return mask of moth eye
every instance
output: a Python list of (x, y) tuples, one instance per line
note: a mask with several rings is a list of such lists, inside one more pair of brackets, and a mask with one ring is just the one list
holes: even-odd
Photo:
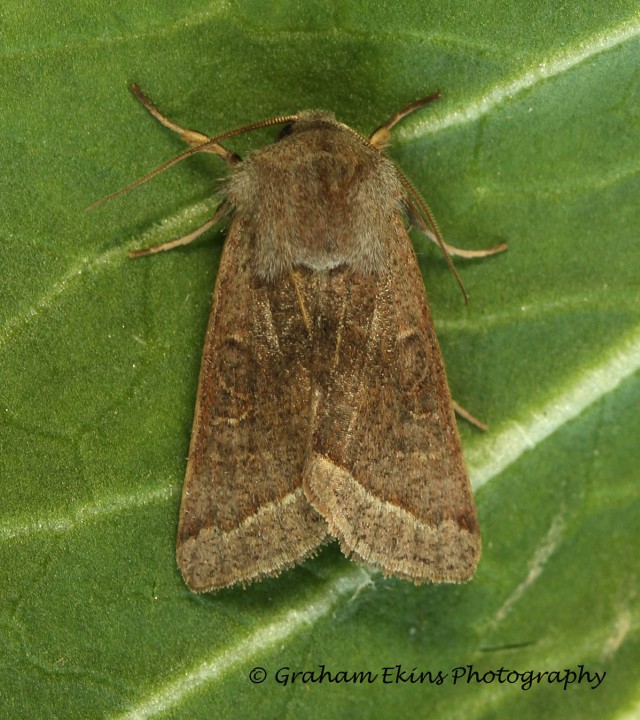
[(282, 129), (279, 134), (277, 139), (280, 140), (291, 134), (293, 130), (293, 123), (287, 123)]

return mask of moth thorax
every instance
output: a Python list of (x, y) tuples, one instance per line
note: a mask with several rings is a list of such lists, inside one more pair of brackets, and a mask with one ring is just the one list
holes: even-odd
[(256, 274), (264, 279), (272, 279), (296, 266), (308, 267), (316, 271), (328, 270), (345, 264), (362, 273), (376, 273), (384, 271), (394, 219), (401, 210), (404, 194), (395, 169), (387, 158), (336, 124), (299, 130), (267, 148), (251, 154), (233, 173), (228, 183), (228, 196), (252, 243)]

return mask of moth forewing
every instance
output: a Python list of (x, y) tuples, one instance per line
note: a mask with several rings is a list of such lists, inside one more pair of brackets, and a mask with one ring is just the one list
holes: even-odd
[(477, 514), (464, 462), (442, 358), (430, 315), (425, 289), (410, 240), (399, 215), (383, 231), (388, 258), (387, 270), (367, 277), (345, 268), (330, 275), (316, 323), (335, 328), (335, 337), (324, 334), (325, 347), (317, 354), (329, 367), (323, 372), (314, 366), (314, 408), (311, 451), (305, 464), (304, 489), (311, 504), (326, 519), (330, 534), (339, 539), (343, 552), (390, 574), (417, 582), (461, 582), (470, 579), (479, 559), (481, 548)]
[(311, 379), (307, 358), (311, 341), (298, 310), (297, 288), (288, 277), (274, 283), (257, 280), (253, 268), (251, 242), (237, 217), (231, 223), (222, 256), (204, 346), (190, 450), (183, 492), (177, 543), (177, 560), (189, 588), (201, 592), (278, 573), (314, 552), (327, 536), (326, 522), (308, 504), (301, 486), (309, 426)]

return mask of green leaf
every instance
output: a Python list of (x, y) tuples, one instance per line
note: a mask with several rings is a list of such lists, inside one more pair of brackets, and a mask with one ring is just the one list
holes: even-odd
[[(8, 0), (2, 10), (2, 114), (0, 369), (1, 582), (1, 717), (339, 718), (344, 717), (540, 718), (630, 717), (640, 710), (639, 570), (640, 284), (640, 101), (638, 71), (640, 16), (636, 2), (317, 2), (52, 2), (33, 7)], [(423, 237), (414, 236), (455, 398), (491, 425), (488, 434), (460, 428), (479, 505), (485, 551), (476, 578), (468, 585), (419, 587), (375, 574), (342, 557), (335, 546), (277, 579), (201, 597), (187, 591), (174, 562), (174, 541), (202, 344), (222, 241), (220, 232), (178, 251), (130, 263), (126, 251), (182, 235), (208, 217), (222, 169), (217, 158), (193, 158), (126, 196), (86, 214), (87, 205), (139, 177), (183, 149), (176, 137), (151, 120), (126, 89), (134, 79), (176, 122), (214, 134), (260, 118), (322, 106), (366, 134), (405, 104), (439, 88), (444, 100), (410, 117), (397, 130), (390, 154), (428, 201), (448, 241), (469, 248), (509, 242), (506, 255), (457, 265), (472, 300), (466, 308), (443, 260)], [(485, 676), (504, 667), (515, 671), (607, 673), (599, 687), (593, 678), (565, 687), (545, 676), (528, 690), (514, 677)], [(383, 667), (447, 674), (442, 683), (383, 682)], [(320, 669), (378, 674), (373, 684), (330, 682)], [(229, 143), (241, 152), (274, 136), (266, 132)], [(479, 675), (453, 683), (452, 670), (470, 665)], [(252, 667), (268, 671), (262, 685), (249, 682)], [(316, 671), (305, 679), (281, 680), (293, 670)]]

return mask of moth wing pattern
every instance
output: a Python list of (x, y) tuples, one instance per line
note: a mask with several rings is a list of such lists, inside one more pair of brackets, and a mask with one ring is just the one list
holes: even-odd
[(472, 577), (482, 551), (477, 513), (463, 457), (441, 353), (430, 316), (426, 292), (413, 247), (400, 214), (388, 229), (388, 272), (366, 276), (345, 269), (328, 274), (323, 299), (316, 315), (314, 333), (316, 337), (313, 385), (314, 411), (310, 449), (304, 471), (304, 489), (311, 504), (327, 521), (330, 534), (339, 540), (343, 552), (386, 573), (416, 582), (464, 582)]
[(275, 575), (313, 553), (327, 538), (327, 523), (309, 504), (301, 487), (310, 427), (311, 380), (308, 362), (311, 338), (300, 309), (300, 296), (293, 277), (284, 277), (276, 284), (267, 284), (257, 279), (252, 268), (251, 245), (240, 220), (234, 219), (228, 232), (220, 264), (202, 359), (193, 429), (183, 493), (177, 541), (177, 560), (188, 586), (197, 593)]

